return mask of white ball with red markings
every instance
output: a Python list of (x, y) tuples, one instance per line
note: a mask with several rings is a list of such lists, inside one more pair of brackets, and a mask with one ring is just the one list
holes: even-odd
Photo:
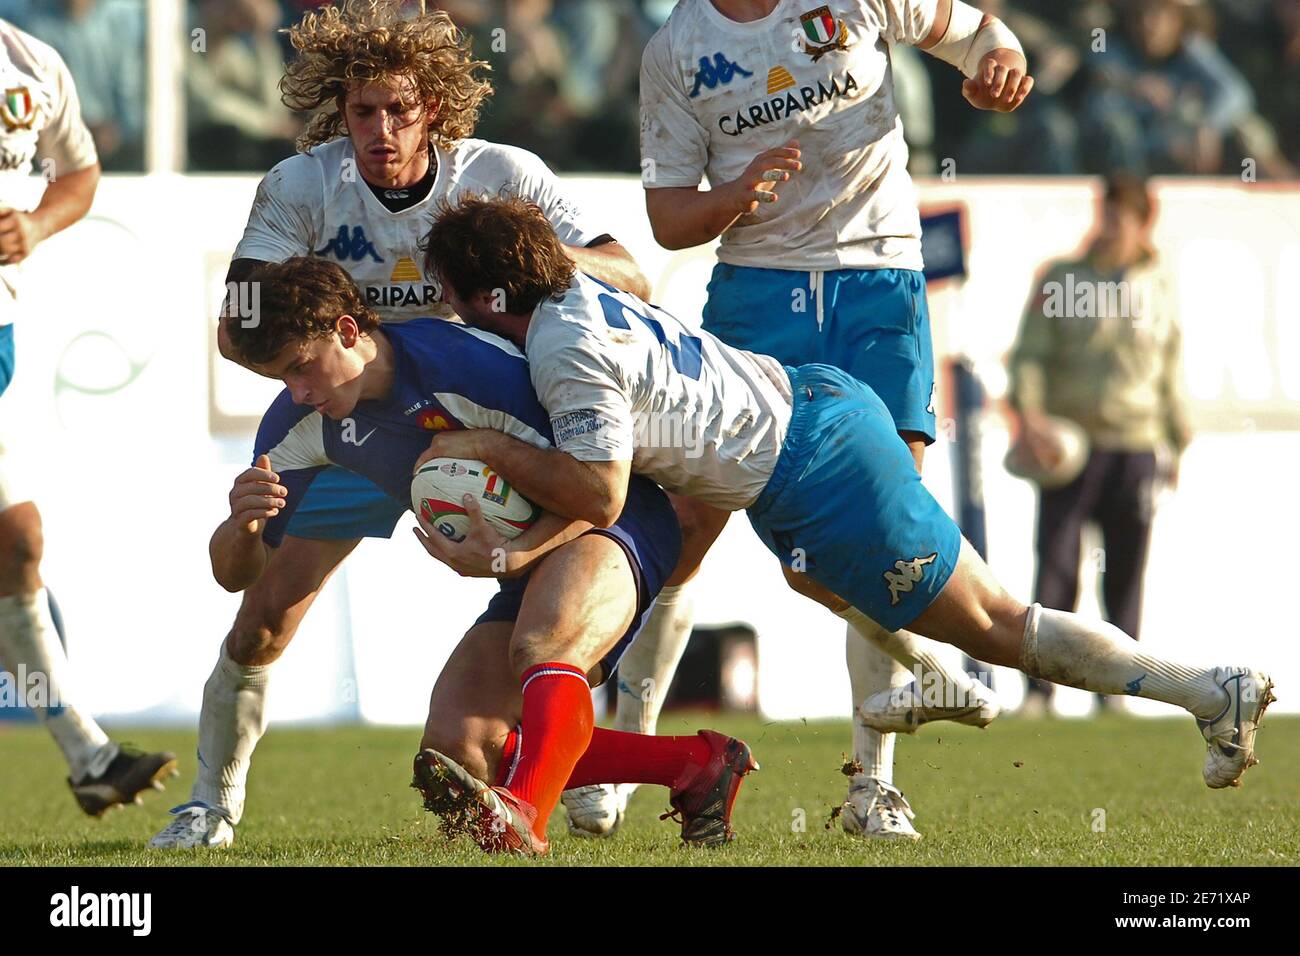
[(508, 539), (516, 538), (535, 523), (542, 511), (480, 460), (455, 458), (437, 458), (424, 463), (413, 478), (411, 489), (412, 509), (436, 527), (445, 536), (459, 543), (468, 533), (470, 524), (462, 497), (469, 493), (477, 499), (487, 523)]

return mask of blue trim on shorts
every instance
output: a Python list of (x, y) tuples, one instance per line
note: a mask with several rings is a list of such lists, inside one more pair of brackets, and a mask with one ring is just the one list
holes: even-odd
[(748, 267), (718, 263), (713, 271), (703, 314), (703, 328), (731, 346), (774, 357), (789, 366), (820, 364), (838, 367), (872, 388), (888, 408), (899, 431), (916, 431), (926, 436), (927, 444), (935, 441), (934, 360), (924, 273), (902, 269), (843, 269), (822, 271), (822, 325), (818, 325), (818, 304), (810, 271)]
[(0, 396), (4, 393), (13, 377), (15, 366), (15, 348), (13, 330), (13, 324), (0, 326)]
[(869, 387), (838, 368), (822, 365), (787, 368), (794, 396), (793, 415), (778, 460), (767, 486), (747, 512), (758, 535), (783, 564), (803, 571), (891, 631), (907, 626), (934, 601), (955, 569), (961, 546), (961, 532), (923, 485), (908, 446), (898, 436), (887, 408)]
[[(612, 675), (622, 657), (639, 632), (659, 592), (675, 568), (681, 552), (681, 533), (675, 512), (668, 498), (656, 484), (641, 476), (632, 475), (625, 506), (618, 520), (608, 529), (594, 528), (585, 533), (609, 537), (619, 543), (627, 556), (637, 589), (637, 604), (633, 622), (614, 646), (599, 662), (603, 669), (602, 683)], [(498, 621), (515, 621), (531, 572), (521, 577), (501, 580), (499, 589), (474, 625)]]
[(401, 516), (409, 510), (409, 502), (400, 502), (367, 478), (341, 467), (329, 466), (317, 473), (298, 504), (284, 531), (286, 535), (315, 540), (348, 540), (362, 538), (390, 538)]

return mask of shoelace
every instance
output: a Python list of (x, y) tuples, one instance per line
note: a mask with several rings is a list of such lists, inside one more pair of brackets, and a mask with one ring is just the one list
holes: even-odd
[(897, 788), (881, 783), (877, 783), (867, 809), (868, 814), (877, 806), (882, 816), (887, 817), (892, 825), (903, 826), (903, 821), (900, 816), (908, 820), (913, 819), (915, 815), (903, 794)]

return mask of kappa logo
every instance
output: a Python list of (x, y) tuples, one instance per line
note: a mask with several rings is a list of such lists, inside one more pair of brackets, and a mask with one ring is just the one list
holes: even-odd
[(910, 560), (898, 560), (894, 562), (895, 571), (884, 571), (883, 575), (891, 595), (891, 605), (898, 605), (900, 594), (910, 593), (923, 578), (925, 566), (936, 560), (937, 552), (925, 557), (916, 557)]
[(738, 75), (747, 78), (753, 76), (752, 72), (745, 70), (736, 63), (728, 61), (722, 52), (716, 52), (712, 61), (706, 56), (700, 58), (695, 77), (694, 86), (690, 94), (691, 99), (697, 97), (702, 86), (712, 90), (720, 84), (727, 85)]
[(331, 255), (343, 262), (360, 262), (368, 256), (374, 262), (384, 261), (378, 254), (373, 243), (368, 240), (361, 226), (352, 227), (350, 233), (348, 225), (340, 225), (337, 233), (327, 244), (313, 253), (317, 256)]

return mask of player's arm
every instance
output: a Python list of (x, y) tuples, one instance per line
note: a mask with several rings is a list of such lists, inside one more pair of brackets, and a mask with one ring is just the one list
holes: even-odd
[(466, 429), (438, 433), (416, 463), (416, 470), (427, 461), (439, 457), (467, 458), (482, 460), (527, 498), (547, 511), (567, 519), (580, 521), (602, 528), (611, 526), (621, 514), (630, 478), (630, 461), (581, 461), (566, 452), (553, 448), (540, 448), (494, 429)]
[[(981, 11), (961, 0), (934, 0), (934, 15), (925, 31), (926, 20), (916, 17), (906, 20), (898, 17), (891, 31), (895, 40), (911, 43), (928, 53), (958, 68), (967, 77), (962, 88), (964, 97), (976, 108), (1009, 113), (1019, 107), (1034, 86), (1020, 41), (999, 18)], [(888, 15), (893, 21), (896, 0), (883, 0)]]
[(13, 265), (26, 259), (39, 243), (83, 218), (91, 207), (100, 176), (100, 166), (96, 163), (88, 167), (59, 176), (48, 184), (37, 207), (30, 212), (13, 209), (0, 209), (0, 262)]
[(802, 168), (796, 141), (760, 153), (736, 179), (712, 184), (710, 190), (699, 189), (708, 162), (709, 134), (694, 111), (667, 34), (661, 32), (643, 51), (640, 78), (640, 138), (642, 179), (646, 194), (646, 207), (656, 241), (666, 249), (682, 249), (710, 242), (731, 227), (739, 217), (755, 212), (760, 204), (778, 200), (777, 185)]
[(742, 216), (754, 213), (761, 204), (779, 201), (778, 183), (787, 181), (792, 174), (803, 169), (798, 141), (793, 141), (758, 154), (737, 178), (706, 190), (696, 187), (655, 187), (647, 181), (645, 185), (646, 207), (656, 241), (666, 249), (682, 249), (710, 242), (728, 229)]
[(265, 568), (271, 549), (262, 539), (266, 524), (277, 516), (286, 504), (288, 489), (281, 485), (279, 475), (272, 471), (269, 456), (259, 455), (256, 464), (237, 476), (229, 496), (230, 516), (217, 527), (210, 540), (209, 550), (214, 578), (225, 589), (232, 592), (242, 591), (256, 582)]
[(617, 288), (628, 292), (645, 301), (649, 301), (652, 295), (652, 288), (630, 252), (610, 236), (605, 235), (584, 246), (564, 245), (565, 252), (575, 263), (579, 270)]

